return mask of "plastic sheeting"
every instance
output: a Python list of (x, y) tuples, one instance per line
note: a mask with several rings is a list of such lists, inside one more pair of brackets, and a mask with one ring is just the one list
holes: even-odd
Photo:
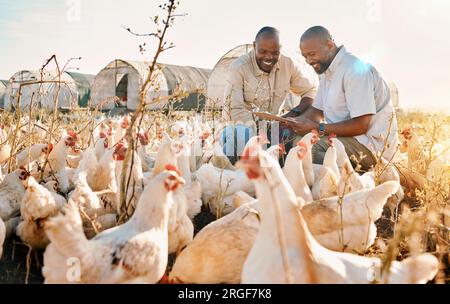
[(6, 89), (6, 86), (8, 82), (7, 80), (0, 80), (0, 108), (4, 108), (4, 97)]
[[(92, 88), (90, 107), (98, 107), (103, 110), (110, 110), (118, 106), (133, 110), (137, 109), (140, 101), (139, 93), (149, 73), (149, 62), (127, 61), (118, 59), (111, 62), (103, 69), (101, 70), (95, 78)], [(198, 89), (205, 88), (211, 70), (197, 68), (193, 67), (164, 64), (159, 64), (160, 69), (155, 72), (153, 84), (147, 91), (145, 99), (149, 109), (160, 109), (167, 105), (170, 95), (172, 95), (177, 87), (186, 92), (188, 96), (179, 101), (174, 103), (174, 108), (178, 107), (184, 110), (194, 108), (198, 103), (198, 98), (197, 93)]]
[[(6, 110), (16, 109), (20, 105), (21, 109), (29, 107), (31, 101), (34, 107), (45, 108), (50, 110), (54, 108), (55, 100), (58, 108), (70, 109), (78, 107), (79, 99), (89, 93), (89, 81), (86, 80), (93, 77), (90, 75), (84, 75), (85, 81), (81, 80), (77, 82), (70, 74), (65, 72), (59, 78), (55, 72), (45, 71), (41, 75), (40, 71), (30, 71), (24, 70), (16, 73), (11, 77), (6, 87), (4, 101), (4, 106)], [(74, 73), (79, 79), (84, 74)], [(19, 99), (19, 89), (21, 94)]]

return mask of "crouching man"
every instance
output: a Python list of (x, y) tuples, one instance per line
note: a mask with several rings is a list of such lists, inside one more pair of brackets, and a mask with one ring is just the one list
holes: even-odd
[[(398, 139), (397, 132), (398, 128), (394, 110), (391, 100), (388, 86), (374, 67), (362, 61), (347, 51), (344, 46), (337, 46), (326, 28), (318, 25), (309, 29), (302, 35), (300, 43), (300, 50), (309, 65), (311, 65), (319, 76), (319, 87), (314, 103), (301, 116), (289, 119), (293, 122), (287, 124), (283, 134), (284, 140), (291, 139), (295, 142), (312, 130), (316, 130), (324, 137), (312, 148), (313, 162), (317, 164), (322, 164), (325, 153), (329, 146), (325, 135), (335, 134), (344, 145), (349, 156), (354, 155), (358, 158), (362, 170), (367, 170), (376, 163), (375, 154), (380, 153), (385, 158), (390, 160), (396, 152)], [(361, 154), (366, 157), (360, 159)]]

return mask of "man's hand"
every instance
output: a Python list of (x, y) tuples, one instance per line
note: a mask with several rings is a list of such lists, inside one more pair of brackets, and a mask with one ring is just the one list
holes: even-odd
[(303, 136), (311, 132), (311, 130), (318, 130), (319, 128), (319, 124), (307, 118), (300, 116), (301, 117), (293, 118), (286, 118), (291, 121), (290, 123), (286, 123), (287, 127), (288, 127), (294, 132), (298, 135)]
[(315, 100), (309, 97), (303, 97), (300, 102), (300, 104), (290, 111), (281, 117), (286, 118), (293, 117), (297, 117), (303, 114), (309, 109), (313, 102)]

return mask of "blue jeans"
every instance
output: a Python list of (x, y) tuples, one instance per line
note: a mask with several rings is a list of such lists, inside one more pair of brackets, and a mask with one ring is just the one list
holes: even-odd
[(224, 128), (221, 135), (221, 142), (223, 149), (224, 154), (228, 157), (233, 164), (238, 160), (238, 158), (242, 153), (247, 143), (252, 136), (253, 138), (253, 130), (245, 125), (231, 125)]
[[(223, 149), (224, 154), (229, 158), (232, 164), (234, 164), (242, 153), (247, 143), (254, 135), (253, 129), (241, 124), (236, 125), (232, 125), (228, 126), (223, 130), (220, 138)], [(275, 144), (282, 143), (291, 139), (294, 135), (289, 129), (283, 128), (274, 128), (273, 124), (267, 131), (266, 129), (267, 138), (271, 139), (271, 144)], [(276, 133), (272, 135), (272, 131)]]

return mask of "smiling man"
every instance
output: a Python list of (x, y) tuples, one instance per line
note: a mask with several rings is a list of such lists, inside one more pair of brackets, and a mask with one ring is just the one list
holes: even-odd
[[(232, 63), (229, 70), (224, 99), (223, 117), (225, 121), (237, 123), (226, 128), (221, 136), (225, 154), (231, 158), (240, 154), (249, 138), (253, 135), (256, 127), (252, 123), (256, 120), (251, 113), (252, 111), (267, 112), (276, 115), (281, 114), (285, 100), (289, 92), (302, 97), (300, 103), (284, 116), (287, 117), (295, 117), (305, 112), (312, 103), (317, 91), (317, 80), (305, 76), (298, 65), (290, 58), (282, 54), (279, 32), (276, 28), (265, 26), (257, 34), (254, 42), (252, 51), (242, 56)], [(235, 143), (240, 143), (238, 147)]]
[(255, 110), (269, 112), (275, 115), (280, 114), (283, 104), (288, 93), (291, 92), (302, 97), (300, 104), (286, 116), (297, 116), (304, 112), (313, 102), (317, 89), (315, 80), (309, 78), (304, 75), (297, 64), (290, 58), (282, 54), (279, 33), (277, 29), (268, 26), (262, 28), (257, 34), (253, 44), (254, 50), (240, 57), (230, 66), (225, 94), (225, 105), (223, 111), (223, 116), (226, 120), (246, 122), (254, 120), (250, 111)]
[[(297, 135), (302, 136), (314, 129), (318, 131), (323, 135), (336, 134), (343, 143), (349, 156), (354, 155), (358, 157), (361, 153), (367, 156), (361, 161), (362, 169), (366, 170), (376, 163), (375, 154), (379, 152), (387, 159), (391, 159), (396, 151), (398, 138), (397, 131), (397, 122), (391, 100), (388, 86), (374, 67), (362, 61), (347, 51), (344, 46), (338, 47), (327, 29), (321, 26), (316, 26), (309, 29), (302, 35), (300, 43), (301, 53), (319, 76), (320, 81), (316, 98), (312, 106), (299, 117), (290, 120), (294, 121), (288, 126)], [(325, 152), (329, 146), (325, 138), (313, 147), (313, 162), (322, 164)]]

